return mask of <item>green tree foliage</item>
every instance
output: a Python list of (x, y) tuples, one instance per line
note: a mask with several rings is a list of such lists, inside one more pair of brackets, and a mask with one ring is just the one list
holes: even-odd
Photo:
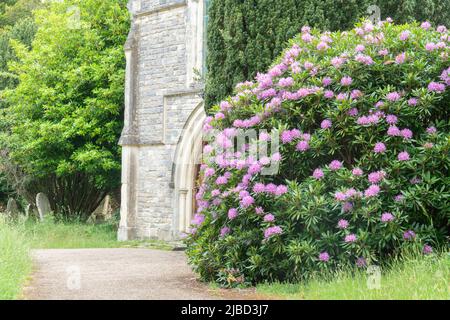
[(18, 41), (11, 41), (19, 61), (9, 63), (9, 71), (17, 76), (19, 83), (17, 87), (3, 91), (3, 96), (8, 106), (0, 121), (8, 123), (0, 138), (1, 148), (8, 152), (8, 156), (18, 168), (17, 187), (26, 198), (33, 199), (35, 192), (46, 192), (58, 213), (86, 218), (108, 192), (118, 187), (120, 174), (120, 150), (117, 143), (122, 128), (125, 61), (123, 47), (129, 26), (129, 16), (126, 6), (126, 0), (67, 0), (62, 3), (52, 3), (49, 7), (35, 11), (35, 22), (38, 29), (30, 50)]
[(450, 25), (450, 0), (437, 1), (433, 0), (357, 0), (222, 0), (212, 0), (209, 11), (207, 73), (205, 100), (208, 108), (233, 92), (234, 85), (243, 80), (253, 78), (258, 70), (265, 70), (281, 52), (287, 41), (293, 37), (304, 24), (324, 30), (345, 30), (351, 28), (358, 19), (367, 14), (368, 5), (375, 4), (381, 8), (381, 17), (391, 16), (397, 22), (407, 22), (415, 19), (421, 21), (428, 20), (436, 24)]
[(429, 21), (438, 25), (440, 24), (448, 26), (450, 25), (450, 0), (442, 0), (438, 1), (434, 0), (376, 0), (370, 3), (378, 5), (381, 10), (381, 15), (383, 19), (389, 16), (394, 19), (397, 23), (403, 23), (415, 21)]
[[(17, 78), (7, 70), (8, 62), (16, 59), (14, 52), (10, 45), (10, 40), (13, 39), (18, 41), (30, 48), (36, 29), (34, 21), (32, 17), (32, 10), (41, 5), (40, 0), (10, 0), (4, 1), (0, 4), (0, 91), (8, 87), (13, 89), (17, 84)], [(0, 202), (6, 202), (8, 195), (14, 191), (8, 185), (5, 175), (5, 169), (2, 165), (0, 168)], [(5, 107), (5, 101), (0, 98), (0, 109)], [(5, 128), (5, 123), (0, 122), (0, 131)]]

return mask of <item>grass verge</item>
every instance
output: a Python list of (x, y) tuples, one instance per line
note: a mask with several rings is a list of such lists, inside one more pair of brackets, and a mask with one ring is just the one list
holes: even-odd
[(23, 226), (19, 226), (9, 225), (5, 219), (0, 216), (0, 300), (6, 300), (15, 299), (20, 293), (22, 286), (25, 282), (32, 268), (32, 263), (29, 255), (30, 243), (24, 234), (25, 234)]
[(265, 296), (277, 299), (333, 300), (446, 300), (450, 299), (450, 253), (445, 253), (426, 256), (406, 258), (405, 260), (393, 262), (385, 273), (382, 269), (378, 289), (375, 281), (376, 274), (362, 271), (336, 273), (330, 281), (320, 280), (313, 280), (307, 283), (293, 284), (276, 283), (272, 284), (264, 284), (257, 286), (256, 293)]

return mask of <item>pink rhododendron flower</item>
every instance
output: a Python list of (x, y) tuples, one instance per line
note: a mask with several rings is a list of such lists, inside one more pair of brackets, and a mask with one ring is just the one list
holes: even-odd
[(238, 210), (234, 208), (230, 208), (232, 209), (229, 209), (228, 214), (228, 218), (231, 220), (235, 219), (238, 215)]
[(313, 177), (318, 180), (322, 179), (324, 176), (324, 174), (322, 170), (318, 168), (316, 169), (315, 169), (313, 173)]
[(436, 128), (432, 126), (432, 127), (427, 128), (426, 131), (428, 134), (434, 134), (438, 131), (437, 130)]
[(352, 84), (353, 80), (351, 77), (347, 76), (346, 76), (342, 78), (341, 81), (341, 85), (346, 86), (350, 86)]
[(404, 197), (402, 194), (399, 194), (394, 197), (394, 201), (399, 202), (403, 201)]
[(447, 28), (445, 26), (441, 25), (439, 26), (438, 26), (436, 30), (438, 31), (436, 32), (443, 33), (447, 32)]
[(341, 192), (336, 192), (335, 195), (335, 199), (339, 201), (345, 201), (347, 199), (347, 195), (345, 193)]
[(365, 50), (365, 46), (361, 44), (360, 44), (356, 46), (355, 49), (356, 52), (363, 52)]
[(424, 245), (423, 249), (422, 250), (422, 251), (424, 255), (428, 255), (432, 253), (433, 253), (433, 249), (432, 247), (428, 245)]
[(355, 60), (366, 65), (371, 65), (375, 62), (373, 60), (370, 56), (362, 54), (359, 54), (355, 56)]
[(200, 225), (204, 222), (205, 218), (205, 215), (201, 214), (195, 214), (193, 219), (191, 223), (194, 225)]
[(269, 228), (264, 231), (264, 237), (267, 239), (274, 235), (281, 234), (282, 234), (283, 231), (281, 227), (277, 226), (274, 226)]
[(330, 85), (332, 83), (332, 79), (329, 77), (325, 77), (322, 81), (322, 85), (325, 87)]
[(288, 189), (287, 186), (283, 185), (279, 185), (278, 187), (277, 185), (277, 188), (275, 192), (275, 195), (279, 196), (284, 194), (287, 193)]
[(379, 55), (384, 56), (388, 55), (389, 53), (388, 49), (381, 49), (383, 50), (379, 50), (378, 53)]
[(331, 124), (331, 120), (325, 119), (325, 121), (324, 119), (320, 125), (321, 128), (323, 129), (327, 129), (331, 128), (332, 122)]
[(399, 128), (395, 126), (390, 126), (388, 129), (387, 134), (390, 136), (400, 136), (401, 134), (401, 132)]
[(345, 61), (346, 60), (340, 57), (335, 57), (331, 59), (331, 64), (336, 68), (338, 68), (342, 66), (342, 65)]
[(425, 45), (425, 49), (428, 51), (433, 51), (437, 49), (437, 47), (435, 43), (431, 42), (432, 43), (428, 43)]
[(427, 21), (426, 21), (422, 23), (421, 24), (421, 28), (425, 29), (423, 30), (429, 30), (427, 29), (431, 28), (431, 23)]
[(379, 142), (375, 144), (374, 151), (376, 153), (384, 153), (386, 151), (386, 147), (384, 143), (380, 142)]
[(275, 194), (277, 190), (277, 186), (275, 184), (271, 183), (270, 183), (265, 186), (265, 192), (273, 194)]
[(341, 162), (337, 160), (334, 160), (330, 163), (329, 168), (334, 171), (338, 170), (342, 168), (342, 162)]
[(348, 234), (350, 235), (346, 235), (344, 241), (347, 243), (352, 243), (357, 241), (357, 236), (354, 234)]
[(220, 237), (224, 237), (231, 232), (231, 229), (228, 227), (223, 227), (220, 231)]
[(411, 139), (413, 135), (412, 131), (409, 129), (403, 129), (402, 131), (401, 129), (401, 134), (404, 139)]
[(328, 42), (322, 41), (320, 42), (319, 42), (317, 46), (317, 50), (322, 51), (328, 49), (329, 47), (327, 43)]
[(303, 141), (299, 141), (296, 147), (297, 150), (303, 152), (308, 150), (309, 148), (309, 143), (307, 141), (301, 140)]
[(324, 97), (328, 99), (330, 99), (334, 97), (334, 92), (330, 90), (326, 90), (324, 93)]
[(285, 87), (289, 87), (293, 85), (294, 81), (292, 77), (287, 77), (289, 78), (282, 78), (280, 79), (278, 84), (280, 85), (278, 86)]
[(408, 230), (404, 232), (403, 237), (406, 240), (413, 240), (416, 236), (415, 232), (411, 230)]
[(374, 184), (370, 186), (365, 190), (364, 195), (366, 198), (374, 197), (378, 195), (380, 191), (380, 187), (379, 186)]
[(400, 152), (398, 155), (398, 160), (401, 161), (406, 161), (410, 159), (410, 157), (408, 153), (409, 152), (403, 151), (405, 152)]
[(402, 32), (401, 33), (399, 37), (400, 40), (405, 41), (410, 37), (411, 32), (408, 30), (406, 30)]
[(245, 196), (241, 201), (241, 203), (240, 201), (242, 207), (245, 208), (246, 208), (254, 204), (255, 201), (253, 197), (249, 196)]
[(382, 214), (381, 219), (382, 222), (390, 222), (394, 220), (394, 216), (390, 213), (388, 212), (386, 212)]
[(281, 154), (277, 152), (278, 153), (274, 153), (271, 158), (272, 158), (273, 161), (277, 162), (281, 160)]
[(436, 82), (431, 82), (428, 86), (428, 91), (433, 92), (441, 93), (445, 91), (445, 84), (440, 83)]
[(397, 123), (398, 122), (398, 118), (394, 115), (387, 115), (385, 119), (387, 123), (392, 125)]
[(398, 64), (403, 64), (406, 60), (406, 54), (404, 53), (400, 53), (402, 54), (397, 55), (395, 59), (395, 62)]
[(275, 219), (274, 215), (270, 214), (266, 214), (263, 219), (264, 219), (265, 222), (274, 222), (275, 220)]
[(408, 105), (413, 106), (417, 105), (418, 101), (418, 99), (416, 98), (412, 98), (408, 100)]
[(352, 170), (352, 174), (356, 176), (362, 176), (363, 174), (363, 170), (359, 168), (355, 168)]
[(353, 208), (353, 204), (350, 202), (346, 202), (342, 205), (342, 209), (344, 212), (348, 212), (352, 210)]
[(253, 192), (256, 193), (261, 193), (265, 192), (265, 185), (262, 183), (256, 183), (253, 188)]
[(327, 252), (323, 252), (319, 254), (319, 260), (323, 262), (328, 262), (330, 258), (329, 254)]
[(228, 183), (228, 179), (226, 177), (222, 176), (218, 177), (216, 180), (216, 184), (221, 185), (227, 184)]
[(392, 92), (388, 94), (387, 95), (386, 97), (389, 101), (394, 102), (400, 100), (401, 97), (399, 93), (397, 92)]
[(347, 220), (343, 219), (342, 219), (338, 221), (338, 228), (340, 229), (344, 229), (348, 228), (349, 224), (349, 222)]
[(358, 114), (358, 109), (356, 108), (352, 108), (346, 113), (350, 116), (357, 116)]
[(361, 91), (357, 89), (354, 90), (353, 89), (350, 95), (351, 98), (355, 100), (361, 98), (363, 95), (362, 91)]
[(385, 172), (383, 171), (377, 171), (369, 174), (368, 179), (371, 184), (376, 184), (383, 180), (385, 176)]

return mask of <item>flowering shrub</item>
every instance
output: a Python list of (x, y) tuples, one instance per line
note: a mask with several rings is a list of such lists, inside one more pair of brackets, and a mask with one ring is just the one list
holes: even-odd
[[(449, 168), (450, 36), (445, 26), (432, 27), (428, 23), (395, 25), (389, 19), (376, 25), (364, 21), (348, 32), (322, 33), (305, 26), (272, 68), (266, 74), (258, 74), (255, 81), (237, 85), (237, 94), (214, 108), (215, 115), (207, 118), (203, 131), (221, 130), (214, 135), (216, 144), (229, 149), (216, 148), (212, 142), (206, 146), (201, 173), (203, 182), (197, 195), (198, 208), (191, 231), (187, 238), (189, 261), (204, 280), (213, 281), (226, 285), (274, 280), (301, 280), (323, 271), (349, 265), (363, 267), (371, 263), (381, 263), (407, 246), (419, 246), (424, 254), (432, 253), (432, 248), (447, 243), (449, 234), (450, 197)], [(270, 140), (274, 132), (280, 135), (280, 151), (268, 157), (245, 157), (248, 144), (241, 150), (230, 152), (238, 129), (270, 130), (272, 135), (262, 132), (258, 142)], [(274, 163), (279, 164), (279, 171), (273, 175), (263, 175), (261, 170)]]

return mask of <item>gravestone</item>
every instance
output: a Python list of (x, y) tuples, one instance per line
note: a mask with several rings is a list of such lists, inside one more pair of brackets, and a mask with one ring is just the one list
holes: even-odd
[(18, 208), (17, 203), (13, 198), (10, 198), (8, 201), (7, 205), (6, 212), (9, 216), (17, 216), (19, 212)]
[(25, 208), (25, 215), (27, 219), (32, 218), (37, 218), (39, 215), (37, 213), (36, 207), (32, 204), (28, 204)]
[(37, 209), (39, 214), (39, 218), (42, 222), (44, 219), (44, 218), (46, 215), (51, 213), (52, 211), (48, 197), (43, 193), (38, 193), (36, 197), (36, 201)]
[(91, 215), (88, 221), (92, 223), (102, 221), (106, 221), (111, 218), (112, 214), (111, 201), (111, 196), (107, 195), (96, 209)]

